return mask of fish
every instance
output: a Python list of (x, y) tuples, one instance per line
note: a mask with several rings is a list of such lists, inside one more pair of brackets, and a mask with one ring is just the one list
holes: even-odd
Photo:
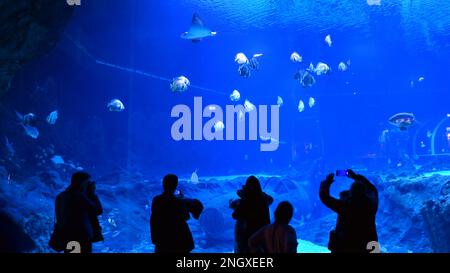
[(12, 143), (9, 141), (8, 137), (5, 136), (5, 146), (7, 151), (9, 155), (13, 157), (15, 154), (16, 153)]
[(204, 38), (208, 37), (212, 37), (217, 35), (217, 31), (212, 31), (210, 28), (206, 27), (201, 19), (197, 13), (194, 13), (192, 19), (191, 25), (188, 31), (183, 33), (180, 37), (183, 39), (190, 40), (195, 43), (202, 41)]
[(117, 226), (115, 220), (111, 218), (108, 218), (108, 223), (112, 225), (114, 227), (116, 227)]
[(237, 53), (235, 57), (235, 62), (239, 64), (240, 65), (244, 64), (248, 64), (249, 63), (248, 59), (244, 53), (240, 52), (241, 53)]
[(51, 159), (52, 162), (56, 165), (64, 165), (65, 163), (64, 159), (60, 156), (58, 155), (54, 155)]
[(261, 140), (273, 143), (280, 144), (285, 144), (288, 142), (278, 140), (278, 139), (271, 137), (266, 137), (260, 136), (260, 138)]
[(191, 175), (190, 182), (193, 184), (197, 184), (199, 183), (199, 179), (197, 173), (198, 170), (195, 170)]
[(239, 75), (245, 78), (249, 78), (251, 75), (251, 68), (249, 64), (243, 64), (241, 65), (240, 65), (238, 69)]
[(325, 74), (329, 74), (331, 70), (329, 66), (325, 63), (321, 62), (319, 62), (314, 69), (314, 72), (319, 76)]
[(316, 82), (314, 77), (310, 74), (307, 72), (305, 72), (302, 77), (300, 81), (301, 84), (303, 88), (307, 88), (312, 87), (315, 83)]
[(233, 91), (230, 96), (230, 100), (234, 102), (236, 102), (240, 100), (240, 94), (238, 90), (233, 90)]
[(56, 165), (62, 165), (70, 167), (73, 169), (80, 171), (84, 170), (83, 169), (82, 167), (78, 166), (78, 167), (74, 165), (74, 164), (69, 161), (67, 164), (62, 157), (63, 156), (57, 155), (53, 155), (50, 160)]
[(241, 77), (247, 78), (251, 76), (251, 71), (254, 70), (258, 70), (259, 68), (259, 63), (256, 59), (264, 55), (262, 53), (258, 53), (254, 54), (251, 60), (248, 60), (248, 59), (244, 53), (241, 52), (235, 55), (235, 62), (239, 64), (239, 66), (238, 71)]
[(332, 43), (331, 37), (332, 36), (328, 35), (324, 38), (326, 39), (324, 40), (326, 44), (330, 47), (331, 47)]
[(342, 72), (343, 72), (347, 71), (348, 67), (344, 62), (340, 62), (338, 66), (338, 70)]
[(23, 124), (21, 124), (24, 129), (26, 135), (30, 136), (31, 138), (36, 139), (39, 137), (39, 132), (37, 128), (35, 127)]
[(305, 143), (304, 146), (305, 153), (308, 153), (312, 150), (313, 146), (313, 145), (310, 141), (309, 143)]
[(426, 145), (423, 140), (422, 142), (421, 140), (420, 145), (421, 148), (425, 148), (426, 146)]
[(180, 76), (178, 77), (173, 79), (173, 81), (170, 85), (170, 89), (175, 93), (182, 93), (186, 91), (190, 85), (190, 81), (184, 76)]
[(118, 99), (112, 99), (107, 105), (108, 110), (112, 112), (120, 112), (126, 109), (123, 103)]
[(432, 132), (428, 130), (426, 134), (428, 138), (431, 138), (433, 134), (432, 133)]
[(311, 109), (315, 104), (315, 100), (312, 96), (311, 98), (310, 96), (308, 104)]
[(224, 123), (221, 121), (217, 121), (214, 125), (215, 132), (219, 132), (223, 131), (223, 130), (225, 127)]
[(283, 104), (283, 99), (279, 96), (278, 96), (277, 100), (277, 104), (280, 108)]
[(250, 101), (246, 100), (245, 99), (244, 105), (244, 109), (245, 107), (246, 112), (250, 112), (255, 110), (256, 109), (255, 105), (253, 105)]
[[(417, 79), (417, 83), (420, 83), (424, 81), (426, 79), (422, 76)], [(415, 84), (415, 82), (416, 81), (412, 80), (410, 82), (410, 87), (413, 88), (414, 88)]]
[(252, 59), (250, 61), (248, 65), (249, 66), (251, 70), (259, 70), (259, 63), (257, 59), (259, 57), (264, 55), (262, 54), (254, 54)]
[(389, 118), (389, 123), (397, 127), (401, 130), (405, 130), (415, 124), (416, 120), (414, 114), (412, 113), (397, 113)]
[(36, 118), (35, 114), (31, 113), (24, 115), (23, 117), (23, 123), (27, 125), (31, 125), (35, 123), (36, 119)]
[(301, 70), (294, 74), (294, 79), (299, 80), (303, 88), (308, 88), (314, 85), (315, 83), (315, 79), (309, 72), (304, 70)]
[(370, 6), (375, 6), (373, 5), (380, 6), (381, 4), (381, 0), (367, 0), (367, 4)]
[(39, 130), (35, 127), (33, 126), (36, 121), (36, 115), (32, 113), (29, 113), (25, 115), (23, 115), (16, 111), (16, 115), (20, 122), (20, 124), (24, 130), (26, 135), (36, 140), (39, 136)]
[(297, 63), (302, 62), (302, 58), (299, 53), (295, 52), (293, 52), (290, 57), (290, 59), (293, 63)]
[(16, 115), (20, 123), (22, 124), (31, 126), (35, 124), (36, 120), (36, 115), (34, 113), (30, 113), (23, 115), (20, 113), (16, 111)]
[(244, 114), (242, 110), (239, 110), (238, 118), (240, 122), (241, 121), (242, 121), (244, 117)]
[(378, 139), (379, 142), (382, 143), (386, 143), (389, 138), (389, 131), (390, 130), (386, 129), (385, 130), (384, 129)]
[(56, 110), (52, 112), (48, 115), (46, 119), (47, 123), (51, 124), (49, 125), (53, 125), (55, 124), (57, 120), (59, 115), (58, 116), (58, 111)]
[(298, 106), (298, 110), (300, 113), (304, 111), (305, 107), (304, 102), (301, 100), (300, 99)]

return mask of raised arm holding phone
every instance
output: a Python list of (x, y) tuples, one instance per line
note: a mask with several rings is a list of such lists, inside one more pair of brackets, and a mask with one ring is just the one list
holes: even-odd
[(335, 229), (330, 232), (330, 238), (328, 248), (334, 253), (344, 252), (359, 253), (368, 253), (367, 246), (369, 242), (378, 241), (375, 220), (378, 207), (378, 192), (375, 186), (365, 177), (350, 170), (345, 171), (338, 171), (335, 173), (339, 176), (345, 175), (354, 181), (349, 190), (341, 192), (340, 198), (335, 198), (330, 195), (330, 190), (331, 186), (335, 181), (335, 175), (332, 173), (327, 176), (325, 180), (321, 182), (319, 193), (320, 198), (323, 204), (338, 214), (337, 222)]

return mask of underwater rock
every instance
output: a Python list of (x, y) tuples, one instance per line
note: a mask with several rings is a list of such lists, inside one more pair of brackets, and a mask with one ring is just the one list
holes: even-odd
[(200, 218), (200, 225), (203, 231), (206, 233), (206, 237), (212, 239), (219, 238), (217, 237), (222, 237), (223, 232), (225, 228), (224, 225), (225, 220), (222, 214), (218, 209), (214, 208), (208, 208), (203, 211), (203, 212)]
[[(450, 189), (450, 183), (446, 183), (448, 177), (436, 175), (431, 177), (409, 175), (400, 171), (383, 177), (382, 173), (370, 175), (370, 180), (375, 183), (379, 191), (380, 202), (377, 217), (377, 228), (380, 244), (384, 252), (394, 253), (401, 252), (427, 253), (432, 252), (449, 252), (450, 236), (444, 233), (448, 230), (450, 215), (449, 195)], [(308, 221), (295, 227), (299, 238), (307, 240), (319, 245), (326, 246), (328, 242), (328, 232), (335, 227), (336, 214), (331, 213), (325, 216)]]
[(30, 251), (35, 248), (35, 244), (29, 235), (26, 234), (20, 225), (16, 223), (14, 219), (7, 213), (3, 211), (0, 211), (0, 253), (17, 253)]
[(427, 201), (422, 208), (421, 213), (423, 217), (425, 222), (425, 226), (429, 236), (429, 238), (433, 252), (438, 253), (450, 253), (450, 233), (448, 232), (448, 228), (450, 225), (450, 181), (449, 181), (443, 185), (440, 192), (441, 194), (439, 198), (432, 200)]
[(0, 166), (0, 181), (5, 180), (7, 179), (8, 175), (8, 173), (5, 167), (1, 165)]
[(322, 246), (328, 246), (329, 232), (334, 228), (336, 221), (336, 215), (330, 214), (305, 223), (300, 223), (299, 227), (293, 223), (293, 225), (296, 230), (298, 238), (309, 241)]
[(6, 93), (10, 87), (11, 81), (17, 71), (25, 64), (46, 54), (54, 48), (60, 36), (68, 22), (73, 12), (73, 7), (68, 6), (66, 1), (42, 0), (6, 0), (0, 2), (0, 8), (1, 12), (0, 17), (0, 97)]
[[(377, 228), (383, 252), (443, 252), (450, 243), (444, 233), (448, 224), (449, 214), (448, 196), (450, 191), (448, 177), (438, 176), (414, 178), (410, 175), (405, 177), (393, 174), (391, 178), (381, 172), (370, 174), (369, 178), (378, 187), (380, 194), (380, 205), (377, 217)], [(94, 178), (97, 183), (97, 190), (105, 212), (99, 219), (104, 232), (105, 243), (94, 244), (94, 252), (153, 252), (153, 246), (149, 240), (148, 222), (151, 205), (151, 198), (162, 191), (160, 176), (154, 177), (138, 171), (117, 170), (107, 174)], [(14, 215), (17, 223), (26, 234), (31, 237), (36, 245), (34, 252), (51, 252), (47, 245), (54, 219), (54, 199), (57, 193), (66, 188), (70, 177), (55, 170), (48, 170), (22, 180), (9, 183), (0, 183), (0, 207), (11, 215)], [(196, 246), (195, 252), (232, 252), (233, 244), (234, 221), (231, 216), (232, 210), (228, 208), (230, 199), (237, 198), (236, 191), (244, 185), (247, 175), (214, 176), (210, 177), (204, 176), (198, 184), (189, 183), (189, 173), (185, 179), (181, 178), (179, 188), (187, 198), (199, 198), (207, 207), (197, 221), (192, 220), (188, 222), (192, 231)], [(295, 174), (275, 175), (257, 174), (264, 191), (273, 196), (275, 200), (271, 207), (271, 218), (278, 202), (285, 200), (291, 201), (296, 208), (292, 223), (297, 232), (298, 238), (324, 247), (328, 245), (329, 232), (336, 224), (336, 215), (327, 210), (325, 214), (317, 215), (313, 212), (324, 206), (317, 199), (316, 184), (309, 185), (304, 173)], [(422, 204), (428, 200), (434, 200), (431, 209), (425, 208), (421, 210)]]

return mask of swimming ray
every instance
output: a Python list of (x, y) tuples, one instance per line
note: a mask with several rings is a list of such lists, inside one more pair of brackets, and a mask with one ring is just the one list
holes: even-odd
[(203, 27), (204, 25), (203, 21), (201, 19), (197, 13), (194, 13), (192, 20), (192, 24), (191, 26), (199, 27)]
[(199, 42), (203, 39), (207, 37), (214, 36), (216, 36), (217, 32), (213, 31), (209, 28), (205, 26), (203, 22), (197, 13), (196, 12), (193, 16), (191, 24), (188, 31), (183, 33), (180, 37), (184, 39), (190, 40), (193, 42)]

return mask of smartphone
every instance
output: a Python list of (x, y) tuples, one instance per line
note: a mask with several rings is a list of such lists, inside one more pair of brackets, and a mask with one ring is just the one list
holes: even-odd
[(348, 176), (348, 171), (346, 170), (337, 170), (336, 172), (336, 176)]

